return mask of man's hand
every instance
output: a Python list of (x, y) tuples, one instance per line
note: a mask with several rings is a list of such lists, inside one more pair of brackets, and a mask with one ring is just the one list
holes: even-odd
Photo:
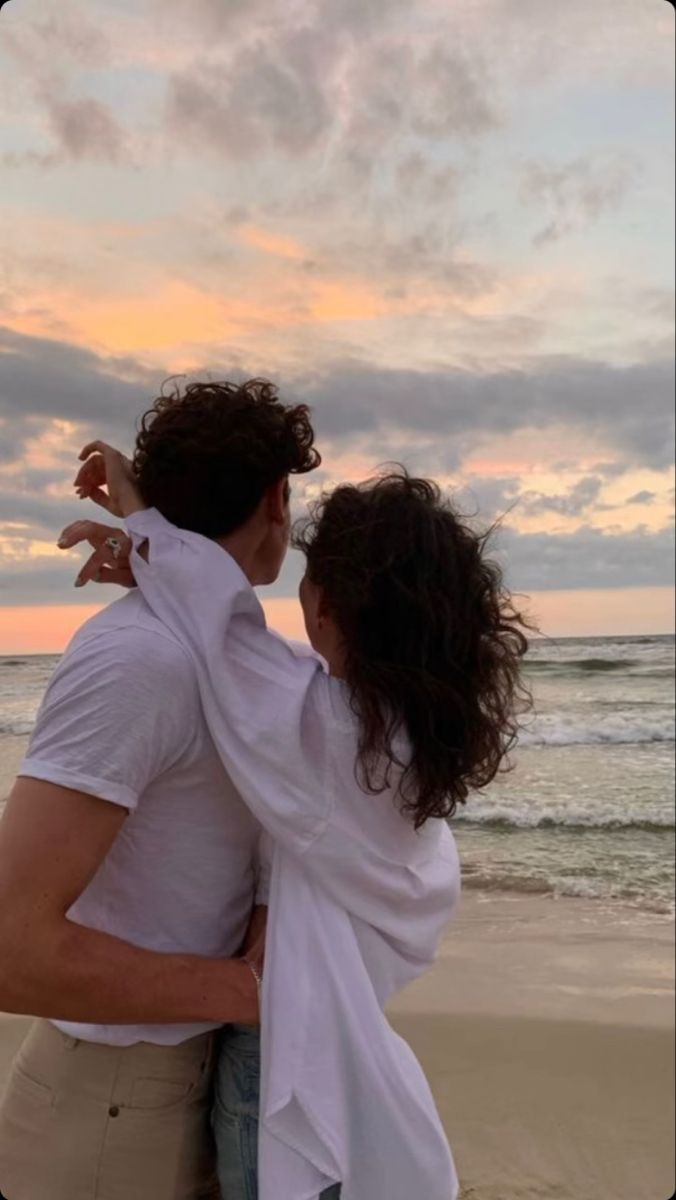
[(254, 910), (244, 943), (243, 952), (243, 957), (255, 967), (259, 975), (263, 976), (264, 966), (268, 909), (267, 906), (258, 905)]
[(82, 542), (88, 543), (94, 551), (80, 572), (75, 583), (75, 587), (82, 587), (91, 581), (98, 583), (112, 583), (129, 588), (135, 587), (135, 580), (130, 564), (131, 540), (123, 530), (90, 521), (78, 521), (65, 528), (57, 543), (60, 549), (70, 549)]

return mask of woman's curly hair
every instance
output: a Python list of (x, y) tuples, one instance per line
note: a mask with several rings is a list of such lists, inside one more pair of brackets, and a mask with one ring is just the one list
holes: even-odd
[[(345, 656), (345, 676), (361, 729), (357, 773), (361, 785), (374, 795), (391, 786), (393, 770), (401, 774), (399, 787), (404, 809), (419, 829), (431, 817), (450, 817), (473, 789), (484, 788), (507, 763), (506, 756), (518, 736), (519, 714), (529, 708), (530, 696), (521, 678), (521, 660), (527, 649), (527, 623), (515, 607), (498, 565), (485, 555), (489, 533), (475, 533), (430, 480), (410, 477), (403, 467), (360, 485), (343, 485), (320, 499), (294, 532), (294, 545), (306, 555), (308, 579), (321, 590), (323, 602), (341, 634)], [(410, 750), (403, 762), (395, 745), (400, 732), (406, 733)]]
[(314, 433), (306, 405), (289, 406), (280, 402), (276, 388), (264, 379), (252, 379), (245, 382), (194, 382), (182, 390), (176, 385), (159, 397), (142, 419), (133, 462), (143, 500), (177, 525), (210, 538), (225, 537), (245, 522), (255, 510), (268, 487), (288, 475), (310, 472), (322, 461), (314, 445)]

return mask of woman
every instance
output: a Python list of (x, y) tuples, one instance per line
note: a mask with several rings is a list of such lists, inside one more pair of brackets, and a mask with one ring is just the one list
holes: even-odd
[[(98, 499), (103, 463), (114, 510), (126, 517), (133, 544), (130, 565), (148, 603), (189, 649), (197, 665), (201, 697), (213, 740), (237, 788), (271, 837), (274, 846), (263, 1000), (263, 1057), (259, 1159), (261, 1200), (314, 1200), (326, 1186), (342, 1184), (344, 1200), (453, 1200), (458, 1190), (453, 1162), (428, 1086), (410, 1050), (391, 1030), (382, 1011), (391, 995), (430, 966), (459, 892), (458, 858), (446, 820), (470, 791), (492, 780), (516, 734), (516, 710), (522, 696), (518, 665), (528, 643), (498, 568), (484, 557), (485, 540), (464, 525), (434, 485), (399, 471), (358, 487), (342, 486), (322, 501), (294, 539), (308, 561), (300, 594), (309, 638), (319, 657), (301, 656), (266, 628), (259, 603), (235, 562), (216, 543), (176, 529), (153, 510), (145, 512), (124, 459), (99, 442), (84, 453), (98, 451), (77, 480), (82, 493)], [(121, 535), (108, 544), (119, 573), (125, 545)], [(229, 1130), (220, 1128), (216, 1106), (216, 1136), (230, 1153)]]

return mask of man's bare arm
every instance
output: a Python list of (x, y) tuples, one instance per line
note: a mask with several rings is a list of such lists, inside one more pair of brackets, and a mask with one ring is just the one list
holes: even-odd
[(28, 777), (17, 780), (0, 824), (0, 1010), (70, 1021), (103, 1024), (187, 1023), (196, 1022), (255, 1022), (258, 1018), (256, 981), (247, 965), (234, 960), (217, 960), (182, 954), (163, 954), (138, 948), (116, 937), (75, 924), (65, 914), (91, 881), (127, 818), (126, 810), (97, 798)]

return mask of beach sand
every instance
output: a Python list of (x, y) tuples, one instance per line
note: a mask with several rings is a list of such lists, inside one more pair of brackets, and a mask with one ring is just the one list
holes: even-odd
[(0, 740), (0, 808), (11, 790), (15, 780), (17, 770), (26, 752), (28, 744), (28, 737), (5, 737)]
[[(461, 1180), (463, 1200), (669, 1200), (674, 1190), (674, 925), (662, 917), (609, 908), (585, 900), (497, 895), (485, 899), (469, 891), (448, 934), (436, 969), (400, 996), (390, 1011), (395, 1026), (411, 1044), (425, 1067), (451, 1140)], [(26, 1019), (0, 1016), (0, 1083), (27, 1026)], [(6, 794), (23, 747), (17, 738), (0, 766), (0, 796)]]
[(655, 916), (607, 911), (600, 923), (598, 906), (585, 900), (498, 896), (483, 900), (471, 893), (463, 899), (462, 913), (449, 933), (437, 968), (398, 999), (392, 1010), (393, 1023), (414, 1048), (429, 1075), (454, 1151), (465, 1200), (669, 1200), (674, 1191), (674, 1017), (673, 924)]

